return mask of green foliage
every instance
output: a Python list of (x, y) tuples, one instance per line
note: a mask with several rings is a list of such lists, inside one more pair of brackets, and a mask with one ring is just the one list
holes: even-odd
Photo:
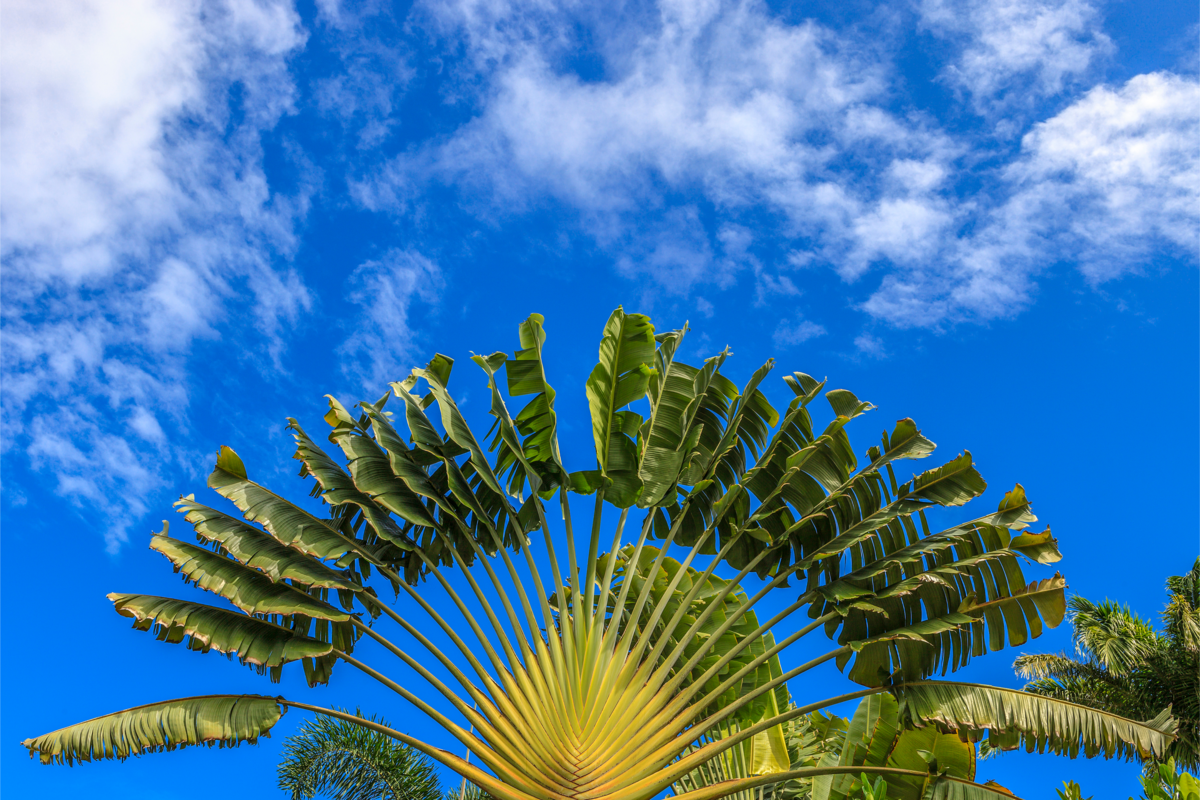
[[(319, 795), (338, 800), (441, 800), (442, 794), (434, 763), (429, 758), (383, 734), (346, 721), (320, 717), (302, 726), (298, 733), (287, 740), (283, 758), (278, 767), (279, 787), (296, 800), (308, 800)], [(385, 720), (371, 720), (386, 725)]]
[(1186, 772), (1178, 772), (1174, 760), (1170, 759), (1165, 763), (1156, 765), (1141, 780), (1143, 787), (1143, 800), (1200, 800), (1200, 780)]
[(485, 790), (478, 786), (469, 782), (466, 782), (457, 788), (447, 791), (442, 800), (493, 800), (492, 796)]
[[(885, 787), (890, 800), (918, 800), (953, 797), (992, 800), (1006, 795), (994, 786), (987, 788), (971, 783), (975, 776), (975, 747), (952, 733), (945, 733), (934, 727), (904, 729), (901, 725), (898, 702), (889, 694), (876, 694), (862, 700), (850, 720), (817, 712), (798, 717), (784, 725), (791, 770), (831, 767), (847, 768), (842, 774), (803, 778), (791, 778), (763, 788), (763, 800), (854, 800), (879, 794)], [(749, 761), (713, 761), (685, 777), (673, 787), (677, 793), (755, 773)], [(854, 767), (891, 768), (909, 773), (873, 777), (852, 771)], [(744, 800), (753, 800), (760, 795), (746, 792)]]
[[(1178, 739), (1166, 753), (1182, 766), (1191, 769), (1200, 768), (1200, 558), (1188, 573), (1167, 579), (1168, 603), (1161, 616), (1161, 631), (1126, 607), (1110, 600), (1099, 604), (1082, 597), (1070, 598), (1070, 617), (1077, 654), (1026, 654), (1017, 658), (1013, 667), (1024, 677), (1034, 679), (1024, 687), (1028, 692), (1101, 709), (1129, 718), (1147, 720), (1168, 711), (1179, 720)], [(1139, 752), (1139, 759), (1155, 761), (1162, 757)]]
[(860, 777), (861, 792), (862, 800), (887, 800), (888, 796), (888, 783), (881, 777), (877, 777), (872, 784), (869, 777), (864, 772)]
[(1090, 795), (1088, 798), (1083, 798), (1081, 794), (1081, 786), (1073, 781), (1065, 781), (1063, 789), (1056, 790), (1059, 800), (1094, 800)]

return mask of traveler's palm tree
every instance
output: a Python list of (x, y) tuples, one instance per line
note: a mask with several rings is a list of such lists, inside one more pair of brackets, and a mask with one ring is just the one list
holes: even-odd
[[(788, 722), (839, 702), (887, 693), (897, 701), (899, 724), (1071, 755), (1160, 755), (1171, 740), (1173, 720), (1134, 721), (1038, 695), (930, 677), (958, 671), (977, 655), (1025, 642), (1062, 621), (1065, 581), (1058, 575), (1026, 584), (1019, 562), (1023, 555), (1047, 565), (1060, 559), (1050, 532), (1026, 532), (1034, 517), (1019, 485), (992, 511), (935, 531), (929, 510), (962, 506), (986, 488), (968, 452), (904, 481), (895, 476), (900, 461), (930, 457), (935, 446), (906, 418), (858, 461), (845, 429), (873, 406), (800, 372), (783, 378), (794, 397), (781, 414), (759, 388), (774, 365), (768, 360), (740, 389), (721, 373), (728, 352), (693, 367), (678, 358), (685, 331), (656, 332), (648, 317), (615, 311), (604, 329), (598, 361), (586, 383), (596, 468), (570, 472), (558, 448), (555, 394), (544, 372), (542, 318), (535, 314), (520, 326), (520, 350), (472, 358), (486, 377), (494, 423), (487, 438), (475, 436), (448, 390), (451, 360), (441, 356), (393, 386), (394, 402), (361, 402), (356, 413), (332, 398), (326, 420), (345, 464), (325, 453), (293, 419), (301, 471), (328, 506), (328, 517), (314, 514), (253, 480), (235, 451), (223, 446), (208, 485), (240, 510), (240, 519), (186, 497), (178, 503), (201, 545), (157, 533), (150, 542), (188, 579), (234, 607), (134, 594), (110, 594), (118, 612), (165, 641), (226, 653), (276, 676), (286, 663), (300, 661), (311, 684), (327, 682), (339, 661), (362, 671), (427, 714), (474, 757), (470, 761), (386, 726), (289, 698), (228, 695), (169, 700), (80, 723), (24, 742), (47, 763), (117, 757), (188, 745), (256, 741), (292, 706), (388, 733), (469, 779), (500, 800), (649, 800), (703, 764), (741, 747), (763, 753), (748, 775), (683, 792), (687, 800), (709, 800), (795, 778), (846, 775), (925, 778), (930, 770), (821, 764), (795, 769), (769, 740)], [(781, 687), (808, 681), (831, 662), (861, 688), (793, 708), (779, 705)], [(829, 652), (784, 671), (779, 654), (813, 632), (834, 640)], [(937, 797), (1006, 797), (962, 778), (943, 776), (933, 790)], [(418, 588), (426, 575), (438, 582), (454, 607), (434, 607)], [(411, 686), (419, 676), (463, 719), (451, 719)], [(751, 615), (762, 599), (783, 593), (788, 603), (765, 621)], [(815, 428), (809, 408), (824, 393), (833, 415), (823, 429)], [(396, 608), (369, 588), (374, 577), (403, 596)], [(385, 615), (406, 638), (395, 643), (369, 620)], [(581, 501), (591, 504), (590, 525), (578, 525)], [(514, 416), (507, 406), (508, 398), (530, 398)], [(410, 669), (400, 682), (384, 657)], [(759, 653), (753, 649), (768, 631), (776, 637)]]
[(1187, 574), (1167, 578), (1169, 601), (1161, 615), (1162, 628), (1160, 632), (1125, 606), (1109, 601), (1097, 604), (1083, 597), (1072, 597), (1069, 606), (1077, 657), (1065, 654), (1039, 654), (1019, 656), (1013, 665), (1022, 676), (1031, 679), (1026, 691), (1137, 718), (1149, 718), (1169, 708), (1179, 721), (1178, 737), (1165, 754), (1185, 769), (1200, 770), (1200, 558)]

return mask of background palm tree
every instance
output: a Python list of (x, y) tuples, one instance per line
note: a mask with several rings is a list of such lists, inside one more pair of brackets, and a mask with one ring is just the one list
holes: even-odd
[[(1169, 714), (1145, 723), (1035, 694), (941, 678), (989, 652), (1022, 644), (1061, 622), (1066, 609), (1062, 575), (1026, 582), (1021, 562), (1049, 565), (1062, 559), (1050, 531), (1033, 532), (1031, 504), (1019, 484), (979, 516), (951, 523), (937, 511), (962, 507), (987, 489), (969, 451), (902, 480), (903, 462), (931, 457), (936, 447), (909, 418), (900, 419), (858, 458), (846, 429), (875, 406), (802, 372), (783, 376), (791, 398), (781, 413), (759, 387), (775, 366), (769, 359), (740, 387), (721, 373), (728, 350), (694, 366), (680, 359), (686, 329), (657, 332), (650, 318), (616, 309), (603, 329), (598, 359), (585, 384), (595, 448), (595, 469), (568, 470), (558, 449), (555, 397), (541, 358), (546, 333), (536, 313), (520, 326), (517, 353), (471, 357), (485, 378), (494, 425), (480, 440), (447, 389), (454, 361), (441, 355), (356, 411), (329, 397), (329, 440), (345, 458), (332, 458), (292, 419), (301, 477), (310, 478), (329, 515), (322, 517), (252, 479), (236, 451), (222, 446), (207, 484), (241, 513), (241, 519), (186, 497), (176, 504), (195, 531), (198, 545), (158, 532), (150, 543), (186, 579), (229, 605), (136, 594), (110, 594), (117, 611), (162, 640), (235, 656), (276, 679), (287, 663), (300, 661), (310, 684), (327, 683), (340, 662), (357, 669), (429, 716), (471, 754), (471, 761), (372, 720), (283, 697), (228, 695), (182, 698), (121, 711), (24, 741), (44, 763), (114, 758), (189, 745), (253, 743), (291, 707), (382, 732), (422, 752), (503, 800), (650, 800), (705, 763), (749, 754), (750, 774), (684, 792), (690, 800), (710, 800), (784, 781), (849, 775), (934, 781), (932, 797), (998, 798), (1006, 793), (924, 766), (823, 764), (792, 769), (782, 733), (788, 721), (843, 702), (887, 694), (896, 704), (899, 725), (1077, 756), (1161, 755), (1174, 733)], [(789, 709), (785, 686), (807, 681), (811, 690), (829, 684), (824, 664), (843, 671), (856, 688)], [(779, 654), (814, 633), (833, 640), (828, 651), (785, 672)], [(786, 607), (761, 622), (754, 609), (767, 596), (786, 599)], [(448, 598), (436, 607), (418, 590), (428, 576)], [(809, 409), (821, 395), (829, 406), (822, 429)], [(400, 601), (387, 603), (375, 587), (393, 589)], [(590, 526), (573, 515), (586, 502)], [(406, 669), (399, 682), (383, 672)], [(386, 616), (396, 627), (368, 623)], [(514, 417), (506, 403), (525, 403)]]
[(1124, 606), (1109, 600), (1099, 604), (1079, 596), (1070, 598), (1068, 618), (1073, 628), (1076, 654), (1037, 654), (1018, 656), (1013, 666), (1022, 677), (1034, 679), (1024, 687), (1029, 692), (1105, 710), (1128, 717), (1149, 720), (1169, 707), (1179, 721), (1178, 738), (1165, 755), (1146, 758), (1151, 768), (1165, 757), (1173, 757), (1179, 767), (1195, 771), (1200, 768), (1200, 559), (1196, 560), (1189, 573), (1167, 578), (1168, 603), (1161, 615), (1161, 631)]
[[(283, 759), (278, 767), (279, 786), (295, 800), (307, 800), (320, 794), (337, 800), (441, 800), (442, 794), (434, 761), (390, 737), (350, 722), (321, 716), (303, 724), (298, 733), (286, 740)], [(372, 721), (386, 726), (386, 721), (371, 717)]]
[[(443, 794), (434, 762), (423, 754), (383, 733), (346, 721), (320, 716), (304, 724), (285, 744), (284, 757), (278, 767), (279, 787), (291, 794), (293, 800), (307, 800), (319, 795), (338, 800), (493, 800), (485, 791), (467, 782)], [(371, 716), (372, 721), (387, 726), (386, 721)]]

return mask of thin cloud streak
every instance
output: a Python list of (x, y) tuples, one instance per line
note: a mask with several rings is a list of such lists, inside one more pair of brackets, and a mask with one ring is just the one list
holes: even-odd
[(409, 249), (389, 251), (382, 258), (363, 263), (354, 270), (347, 283), (349, 289), (347, 299), (362, 310), (350, 322), (346, 338), (336, 350), (343, 372), (372, 397), (386, 391), (390, 382), (403, 380), (416, 365), (410, 362), (419, 339), (410, 320), (416, 303), (431, 305), (436, 302), (444, 285), (442, 274), (437, 264), (418, 252)]

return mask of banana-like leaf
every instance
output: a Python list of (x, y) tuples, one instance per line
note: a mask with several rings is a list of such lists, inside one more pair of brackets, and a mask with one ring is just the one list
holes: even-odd
[[(847, 719), (817, 711), (792, 719), (782, 725), (790, 766), (786, 769), (797, 770), (816, 767), (828, 752), (838, 754), (845, 740), (848, 723)], [(680, 778), (673, 787), (674, 793), (680, 794), (724, 781), (752, 777), (755, 773), (752, 765), (736, 748), (730, 756), (715, 758)], [(729, 796), (730, 800), (812, 800), (813, 778), (790, 778), (758, 789), (744, 790)], [(734, 724), (724, 731), (716, 730), (708, 732), (692, 749), (696, 749), (737, 730)], [(795, 706), (789, 702), (787, 710), (792, 710)]]
[[(866, 540), (899, 518), (909, 516), (931, 505), (955, 506), (964, 504), (984, 491), (986, 484), (974, 466), (971, 454), (966, 452), (946, 464), (925, 472), (898, 488), (895, 501), (882, 505), (883, 485), (876, 472), (865, 473), (866, 481), (847, 481), (848, 489), (839, 489), (805, 513), (812, 514), (817, 511), (832, 515), (837, 522), (837, 534), (797, 561), (804, 566), (811, 566), (841, 554)], [(827, 536), (823, 530), (818, 535)]]
[[(1028, 500), (1019, 484), (1001, 503), (996, 513), (931, 535), (921, 515), (921, 531), (907, 515), (900, 515), (851, 549), (853, 570), (815, 589), (820, 598), (808, 609), (814, 619), (835, 610), (838, 616), (826, 624), (826, 632), (843, 644), (852, 644), (859, 653), (851, 678), (867, 685), (928, 677), (936, 669), (954, 671), (966, 665), (971, 658), (1007, 646), (1016, 646), (1059, 624), (1063, 619), (1065, 582), (1059, 576), (1027, 586), (1017, 559), (1020, 553), (1052, 561), (1058, 554), (1048, 533), (1014, 536), (1006, 525), (1023, 526), (1036, 519), (1028, 510)], [(851, 657), (847, 652), (838, 662), (843, 668)], [(1014, 543), (1033, 549), (1016, 551)]]
[[(347, 475), (340, 466), (312, 441), (295, 420), (289, 418), (289, 425), (297, 444), (295, 458), (304, 464), (302, 475), (312, 474), (323, 490), (323, 498), (333, 506), (351, 504), (359, 509), (364, 518), (378, 536), (403, 550), (412, 549), (412, 543), (387, 512), (392, 511), (414, 525), (431, 526), (435, 525), (417, 496), (396, 480), (388, 468), (386, 457), (380, 460), (387, 479), (382, 485), (373, 482), (369, 467), (376, 466), (372, 452), (364, 458), (351, 447), (342, 446), (350, 460), (351, 475)], [(330, 438), (341, 446), (344, 441), (359, 441), (363, 436), (348, 440), (338, 427)], [(360, 491), (353, 475), (357, 476), (365, 486), (375, 490), (374, 496)], [(331, 398), (331, 405), (337, 403)]]
[(707, 475), (727, 487), (742, 481), (751, 460), (755, 458), (767, 447), (771, 428), (779, 423), (779, 415), (758, 387), (774, 367), (774, 360), (770, 359), (754, 372), (739, 394), (721, 439), (717, 445)]
[(1176, 735), (1177, 723), (1168, 710), (1149, 722), (1137, 722), (1106, 712), (1018, 690), (956, 682), (909, 682), (894, 689), (900, 700), (900, 720), (903, 725), (918, 727), (933, 725), (977, 741), (986, 737), (991, 748), (1014, 749), (1023, 745), (1028, 752), (1051, 752), (1075, 758), (1079, 755), (1127, 758), (1136, 755), (1145, 759), (1161, 757)]
[(524, 438), (521, 443), (521, 450), (526, 460), (542, 467), (540, 484), (547, 490), (561, 484), (566, 478), (557, 438), (557, 418), (554, 406), (556, 395), (546, 377), (542, 354), (546, 338), (543, 315), (534, 313), (519, 326), (520, 348), (505, 365), (509, 395), (513, 397), (534, 395), (513, 420), (516, 429)]
[(492, 468), (485, 451), (477, 440), (435, 369), (413, 369), (411, 377), (425, 379), (438, 405), (443, 425), (449, 439), (469, 453), (470, 462), (475, 472), (494, 493), (502, 496), (504, 491)]
[(233, 747), (245, 742), (256, 744), (259, 737), (270, 737), (269, 732), (287, 710), (276, 698), (257, 695), (210, 695), (184, 698), (145, 705), (106, 715), (23, 741), (31, 756), (38, 755), (42, 764), (85, 762), (104, 759), (124, 760), (129, 757), (195, 745)]
[(1013, 538), (1009, 545), (1011, 549), (1018, 551), (1039, 563), (1046, 564), (1055, 563), (1061, 560), (1062, 556), (1057, 547), (1057, 541), (1051, 534), (1051, 530), (1048, 528), (1040, 533), (1023, 533)]
[[(817, 711), (785, 723), (785, 731), (792, 770), (816, 767), (828, 753), (836, 753), (844, 746), (850, 721), (842, 717)], [(771, 787), (771, 800), (811, 800), (814, 779), (791, 779)]]
[(194, 527), (198, 540), (213, 543), (245, 565), (261, 572), (276, 582), (287, 580), (308, 586), (354, 592), (362, 591), (362, 587), (328, 566), (296, 549), (287, 546), (269, 534), (242, 521), (196, 502), (191, 494), (174, 504)]
[[(405, 401), (408, 423), (418, 449), (408, 452), (411, 457), (418, 453), (442, 463), (429, 477), (401, 474), (397, 468), (405, 459), (393, 461), (393, 470), (416, 491), (429, 493), (439, 508), (452, 518), (451, 524), (444, 525), (444, 533), (452, 536), (454, 549), (470, 564), (463, 546), (471, 544), (457, 537), (457, 530), (469, 531), (478, 545), (490, 555), (496, 555), (500, 546), (516, 549), (520, 546), (514, 526), (507, 524), (511, 507), (506, 499), (495, 472), (487, 462), (484, 452), (450, 397), (432, 369), (414, 370), (406, 381), (392, 384), (393, 391)], [(426, 379), (448, 432), (445, 441), (432, 442), (435, 428), (410, 390), (422, 378)], [(466, 452), (468, 460), (460, 465), (456, 458)], [(433, 540), (422, 540), (423, 548), (433, 544)], [(422, 481), (426, 488), (419, 488)]]
[[(322, 484), (332, 490), (352, 490), (399, 516), (409, 524), (430, 528), (437, 526), (420, 496), (405, 482), (396, 476), (387, 453), (359, 422), (333, 396), (327, 396), (330, 407), (325, 419), (333, 429), (328, 438), (341, 448), (347, 460), (349, 483), (339, 467), (331, 459), (326, 463), (306, 464)], [(330, 503), (353, 502), (360, 498), (348, 493), (327, 498)]]
[[(885, 695), (874, 695), (862, 700), (850, 720), (840, 752), (828, 752), (818, 766), (886, 766), (890, 754), (900, 733), (895, 699)], [(812, 800), (846, 800), (861, 789), (858, 775), (826, 775), (814, 778)], [(893, 787), (889, 780), (889, 790)]]
[(222, 445), (215, 468), (208, 479), (208, 485), (239, 508), (248, 521), (260, 523), (277, 539), (309, 555), (322, 559), (361, 558), (370, 562), (379, 563), (363, 546), (338, 532), (330, 522), (319, 519), (249, 479), (242, 461), (231, 448)]
[[(922, 729), (902, 730), (889, 756), (888, 766), (914, 770), (927, 769), (933, 774), (974, 779), (976, 767), (976, 749), (974, 745), (961, 739), (955, 734), (941, 732), (933, 726)], [(908, 793), (915, 800), (920, 800), (923, 796), (915, 779), (896, 779), (897, 797), (903, 797), (906, 792), (900, 791), (908, 783), (915, 790)]]
[(599, 361), (586, 382), (597, 460), (601, 476), (606, 479), (605, 498), (617, 507), (627, 508), (633, 505), (642, 489), (642, 483), (638, 476), (638, 463), (636, 439), (641, 422), (640, 416), (623, 408), (646, 394), (651, 376), (654, 372), (655, 349), (654, 328), (649, 318), (639, 314), (627, 314), (619, 307), (611, 315), (606, 325), (599, 349)]
[(291, 616), (295, 614), (332, 621), (347, 621), (351, 616), (300, 590), (283, 583), (278, 583), (235, 560), (214, 553), (206, 549), (174, 539), (166, 535), (162, 533), (151, 537), (150, 549), (162, 554), (170, 560), (176, 570), (202, 589), (220, 595), (248, 614)]
[(675, 485), (689, 451), (687, 438), (707, 384), (701, 370), (676, 361), (675, 355), (687, 327), (682, 330), (659, 335), (656, 368), (648, 384), (651, 412), (643, 431), (638, 474), (644, 488), (637, 505), (642, 508), (656, 505), (668, 497), (673, 502), (675, 496), (667, 494)]
[[(956, 574), (955, 566), (982, 554), (1008, 550), (1050, 563), (1060, 558), (1048, 531), (1043, 534), (1024, 534), (1014, 537), (1010, 528), (1021, 529), (1037, 519), (1027, 510), (1030, 508), (1020, 484), (1007, 494), (996, 513), (958, 525), (938, 533), (919, 532), (909, 516), (902, 515), (850, 549), (855, 568), (820, 588), (821, 595), (831, 604), (867, 595), (875, 595), (914, 577), (924, 569), (941, 570), (948, 575)], [(1019, 567), (1012, 553), (999, 553), (999, 558), (989, 560), (996, 574), (986, 580), (988, 586), (993, 582), (1007, 583), (1009, 575), (1019, 575)], [(977, 591), (982, 573), (971, 572), (966, 583), (955, 603), (960, 602), (972, 591)], [(825, 614), (832, 606), (817, 602), (810, 613), (814, 618)], [(1004, 568), (996, 573), (996, 566)]]
[(236, 655), (242, 663), (255, 665), (260, 672), (269, 669), (273, 680), (278, 680), (279, 668), (285, 663), (305, 658), (316, 658), (330, 654), (334, 646), (305, 636), (298, 636), (292, 630), (276, 624), (230, 610), (171, 598), (132, 594), (110, 593), (107, 598), (113, 602), (118, 613), (135, 619), (134, 627), (139, 630), (153, 630), (161, 642), (178, 643), (188, 638), (188, 648), (204, 652), (212, 649), (230, 656)]
[[(940, 668), (942, 674), (962, 668), (973, 657), (1004, 648), (1005, 644), (1016, 646), (1041, 635), (1045, 627), (1056, 627), (1066, 614), (1065, 579), (1058, 575), (1018, 588), (991, 588), (992, 596), (979, 603), (973, 591), (954, 607), (936, 615), (907, 624), (901, 615), (897, 624), (882, 624), (883, 631), (870, 639), (848, 642), (855, 656), (849, 677), (862, 685), (878, 686), (897, 681), (918, 680), (928, 677)], [(868, 603), (887, 612), (889, 606), (871, 597)], [(842, 669), (851, 660), (851, 653), (846, 653), (837, 660)], [(862, 621), (878, 618), (878, 614), (868, 612), (859, 616)], [(935, 583), (939, 577), (935, 572), (921, 573)], [(845, 626), (842, 634), (845, 638), (852, 628)], [(946, 588), (944, 582), (936, 588)], [(915, 581), (914, 586), (926, 585)]]

